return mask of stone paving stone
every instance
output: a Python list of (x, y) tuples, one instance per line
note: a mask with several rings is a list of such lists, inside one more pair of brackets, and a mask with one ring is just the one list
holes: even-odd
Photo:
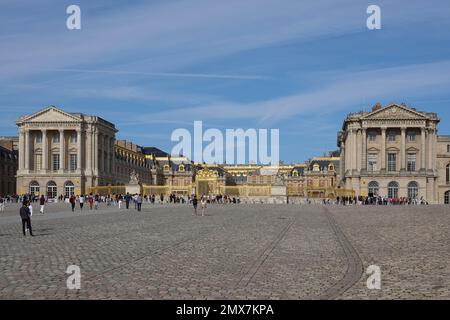
[[(144, 205), (142, 212), (101, 205), (98, 211), (71, 212), (67, 204), (50, 204), (44, 216), (36, 212), (31, 220), (35, 237), (22, 237), (17, 205), (9, 205), (6, 212), (0, 214), (0, 299), (284, 299), (301, 299), (328, 298), (324, 293), (337, 284), (350, 287), (337, 292), (337, 299), (413, 299), (450, 298), (450, 208), (442, 206), (423, 206), (411, 207), (280, 205), (209, 205), (206, 217), (192, 216), (192, 207), (185, 205)], [(364, 269), (373, 264), (381, 267), (382, 290), (368, 290), (366, 286), (367, 274), (359, 274), (349, 277), (349, 263), (361, 263)], [(65, 273), (68, 265), (78, 265), (81, 269), (81, 290), (68, 290), (65, 283), (69, 275)], [(351, 262), (340, 237), (344, 237), (357, 253)], [(353, 283), (340, 283), (355, 278)]]

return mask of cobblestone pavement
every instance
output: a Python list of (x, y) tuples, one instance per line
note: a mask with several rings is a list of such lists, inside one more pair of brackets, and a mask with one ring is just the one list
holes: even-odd
[[(145, 205), (142, 212), (103, 206), (97, 211), (72, 212), (63, 204), (47, 205), (46, 215), (39, 215), (37, 205), (32, 220), (35, 237), (22, 237), (17, 205), (12, 205), (0, 214), (0, 299), (335, 299), (420, 298), (450, 298), (449, 262), (450, 246), (450, 209), (446, 207), (357, 207), (278, 205), (210, 205), (205, 216), (193, 216), (192, 207), (185, 205)], [(382, 290), (367, 290), (364, 271), (371, 264), (381, 266)], [(78, 265), (81, 269), (81, 290), (67, 290), (66, 283), (68, 276), (65, 272), (69, 265)]]

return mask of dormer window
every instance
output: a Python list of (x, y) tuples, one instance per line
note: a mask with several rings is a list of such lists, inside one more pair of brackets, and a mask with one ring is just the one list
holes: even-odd
[(185, 172), (185, 166), (183, 164), (179, 165), (179, 169), (178, 167), (179, 172)]

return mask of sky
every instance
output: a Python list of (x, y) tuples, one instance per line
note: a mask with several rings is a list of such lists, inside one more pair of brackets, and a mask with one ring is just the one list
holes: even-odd
[[(17, 135), (16, 121), (20, 116), (33, 113), (52, 104), (66, 111), (98, 115), (116, 125), (119, 139), (126, 139), (143, 146), (155, 146), (169, 152), (176, 143), (170, 140), (172, 131), (179, 128), (193, 129), (194, 120), (201, 120), (205, 129), (216, 128), (223, 131), (236, 128), (280, 129), (280, 159), (287, 163), (299, 163), (337, 148), (336, 137), (348, 112), (370, 111), (374, 104), (404, 103), (419, 110), (438, 113), (441, 119), (439, 134), (450, 134), (450, 120), (448, 114), (450, 103), (450, 2), (446, 0), (370, 0), (310, 0), (187, 0), (142, 1), (96, 0), (38, 0), (34, 1), (0, 0), (0, 135)], [(81, 7), (81, 30), (68, 30), (66, 26), (66, 8), (73, 3)], [(369, 30), (366, 25), (368, 5), (381, 7), (381, 30)]]

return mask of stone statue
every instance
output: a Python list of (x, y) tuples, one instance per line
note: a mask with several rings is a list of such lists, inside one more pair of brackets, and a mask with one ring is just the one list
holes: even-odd
[(133, 170), (130, 175), (130, 180), (129, 184), (132, 185), (138, 185), (139, 183), (139, 177), (138, 172), (137, 174), (135, 170)]
[(274, 185), (279, 186), (283, 186), (285, 185), (285, 181), (284, 176), (281, 172), (278, 172), (275, 177)]

